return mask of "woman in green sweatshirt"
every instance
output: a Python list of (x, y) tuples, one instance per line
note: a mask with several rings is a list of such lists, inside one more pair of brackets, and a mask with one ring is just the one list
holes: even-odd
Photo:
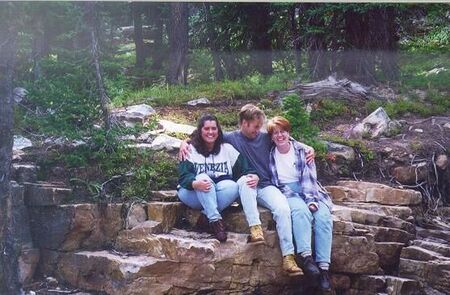
[[(220, 212), (226, 208), (240, 196), (243, 206), (249, 206), (253, 208), (245, 208), (257, 212), (256, 201), (250, 202), (246, 199), (252, 198), (256, 199), (256, 188), (259, 178), (255, 173), (254, 169), (250, 167), (246, 159), (231, 145), (223, 142), (223, 134), (219, 123), (216, 117), (206, 113), (199, 120), (197, 128), (192, 135), (191, 142), (193, 147), (189, 157), (179, 163), (179, 181), (178, 196), (183, 203), (192, 208), (202, 210), (203, 215), (199, 218), (207, 218), (211, 229), (215, 237), (222, 242), (226, 242), (227, 236)], [(264, 236), (260, 225), (251, 225), (250, 230), (249, 242), (264, 242)]]

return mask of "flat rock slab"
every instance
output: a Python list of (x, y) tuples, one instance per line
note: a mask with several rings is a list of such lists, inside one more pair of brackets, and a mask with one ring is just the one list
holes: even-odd
[[(218, 247), (216, 261), (210, 262), (199, 259), (191, 259), (189, 263), (174, 259), (152, 257), (145, 255), (129, 256), (110, 253), (106, 251), (90, 252), (86, 251), (63, 254), (58, 264), (58, 272), (60, 279), (80, 288), (113, 294), (148, 294), (149, 290), (152, 290), (151, 294), (166, 294), (170, 290), (176, 294), (182, 294), (202, 290), (220, 290), (244, 294), (252, 294), (259, 285), (287, 286), (292, 282), (281, 269), (281, 256), (277, 247), (273, 248), (278, 259), (271, 259), (267, 247), (262, 251), (245, 244), (245, 236), (237, 234), (231, 234), (228, 241), (222, 244), (211, 241), (198, 242), (211, 247)], [(187, 244), (183, 247), (182, 239), (189, 239), (185, 237), (179, 237), (176, 243), (180, 246), (179, 251), (187, 251), (193, 253), (199, 249), (198, 247), (191, 247)], [(170, 235), (162, 235), (160, 240), (171, 239)], [(177, 257), (183, 258), (182, 252)], [(242, 253), (236, 256), (236, 252)], [(182, 259), (187, 260), (188, 256)]]
[(329, 191), (334, 202), (349, 202), (354, 201), (358, 202), (375, 203), (386, 205), (415, 206), (421, 204), (422, 198), (420, 192), (407, 189), (396, 189), (382, 184), (358, 181), (338, 181), (336, 186), (328, 186), (325, 188)]
[(25, 204), (28, 206), (53, 206), (62, 204), (66, 203), (71, 200), (72, 196), (72, 189), (66, 187), (62, 187), (58, 184), (46, 183), (30, 183), (26, 182), (28, 183), (24, 183), (25, 191)]
[(68, 205), (37, 207), (29, 207), (30, 217), (30, 223), (33, 239), (39, 248), (53, 250), (72, 251), (83, 248), (86, 249), (98, 249), (106, 246), (112, 244), (118, 233), (123, 227), (124, 221), (122, 217), (122, 204), (110, 204), (104, 208), (99, 204), (74, 204)]
[(400, 258), (399, 275), (417, 280), (424, 284), (445, 294), (450, 294), (450, 261), (419, 261), (411, 259), (404, 258)]
[(166, 120), (159, 120), (159, 124), (163, 130), (163, 132), (170, 133), (177, 133), (190, 135), (197, 128), (195, 127), (190, 125), (174, 123), (174, 122)]

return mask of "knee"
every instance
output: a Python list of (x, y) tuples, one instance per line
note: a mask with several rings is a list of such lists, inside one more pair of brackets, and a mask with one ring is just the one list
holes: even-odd
[(245, 176), (241, 176), (237, 181), (237, 184), (240, 186), (246, 185), (246, 181), (247, 177), (244, 175)]
[(320, 212), (320, 209), (316, 214), (314, 217), (315, 222), (319, 227), (324, 228), (332, 228), (333, 224), (333, 222), (331, 214), (329, 212), (327, 213), (318, 214)]
[(291, 210), (287, 204), (285, 205), (280, 205), (274, 208), (273, 210), (273, 214), (278, 217), (291, 216)]
[(226, 183), (226, 185), (225, 189), (228, 191), (235, 191), (238, 195), (239, 187), (238, 183), (237, 183), (233, 181), (230, 181)]

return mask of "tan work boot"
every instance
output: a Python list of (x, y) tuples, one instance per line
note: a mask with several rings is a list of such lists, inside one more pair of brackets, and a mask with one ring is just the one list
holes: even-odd
[(299, 268), (295, 260), (295, 258), (293, 254), (290, 254), (283, 257), (283, 270), (286, 271), (289, 276), (292, 276), (303, 275), (303, 271)]
[(264, 239), (263, 231), (261, 225), (255, 225), (250, 227), (250, 234), (248, 237), (248, 243), (256, 243), (261, 244), (265, 243), (265, 237)]

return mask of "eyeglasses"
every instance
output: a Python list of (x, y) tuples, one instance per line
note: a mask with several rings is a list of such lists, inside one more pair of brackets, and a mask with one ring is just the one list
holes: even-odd
[(272, 132), (272, 136), (282, 135), (286, 135), (288, 132), (284, 130), (280, 130)]

